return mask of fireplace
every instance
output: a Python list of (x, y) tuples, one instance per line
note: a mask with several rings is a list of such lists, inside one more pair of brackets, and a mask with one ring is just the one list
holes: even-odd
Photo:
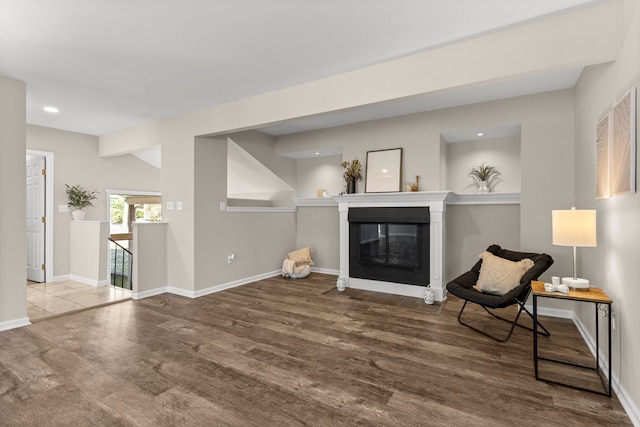
[(429, 207), (361, 207), (349, 209), (348, 217), (349, 225), (349, 269), (350, 277), (422, 286), (429, 285)]
[[(436, 301), (443, 301), (446, 297), (446, 290), (443, 281), (443, 274), (445, 262), (445, 220), (444, 216), (447, 199), (451, 193), (444, 191), (431, 192), (361, 193), (336, 196), (340, 217), (340, 270), (336, 285), (339, 290), (346, 287), (420, 298), (424, 297), (427, 285), (434, 292)], [(393, 217), (397, 214), (409, 214), (409, 218), (398, 219)], [(350, 241), (351, 234), (360, 233), (354, 243)], [(380, 274), (380, 270), (393, 271)], [(351, 262), (354, 255), (357, 262)]]

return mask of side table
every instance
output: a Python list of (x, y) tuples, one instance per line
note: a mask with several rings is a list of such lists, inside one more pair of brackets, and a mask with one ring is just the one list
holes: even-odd
[[(612, 301), (603, 290), (593, 287), (583, 290), (576, 290), (570, 289), (568, 294), (564, 294), (559, 292), (546, 292), (544, 288), (544, 282), (532, 281), (533, 311), (534, 331), (538, 325), (537, 316), (537, 301), (539, 297), (549, 298), (553, 298), (561, 300), (569, 300), (594, 304), (595, 308), (596, 346), (595, 367), (581, 365), (563, 361), (546, 358), (538, 356), (538, 334), (533, 333), (534, 358), (535, 376), (537, 380), (541, 380), (574, 388), (608, 396), (611, 396), (611, 378), (612, 373), (611, 348), (611, 331), (612, 327), (611, 312), (611, 307)], [(598, 391), (571, 385), (556, 381), (540, 378), (538, 370), (538, 361), (541, 360), (563, 364), (585, 369), (596, 371), (602, 382), (605, 392)], [(605, 379), (600, 369), (600, 363), (598, 355), (600, 346), (598, 304), (605, 304), (608, 321), (608, 375)]]

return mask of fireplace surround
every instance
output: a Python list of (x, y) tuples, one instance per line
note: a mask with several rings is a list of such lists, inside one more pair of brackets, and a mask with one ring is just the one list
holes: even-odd
[[(340, 272), (337, 282), (338, 289), (344, 286), (360, 289), (423, 298), (427, 284), (434, 293), (436, 301), (442, 301), (447, 297), (443, 281), (445, 248), (444, 229), (444, 215), (447, 197), (452, 193), (445, 191), (429, 191), (430, 192), (372, 193), (359, 193), (334, 197), (338, 204), (340, 219)], [(350, 240), (351, 228), (350, 215), (353, 216), (353, 212), (358, 212), (360, 208), (384, 208), (376, 212), (385, 212), (385, 208), (400, 211), (428, 212), (427, 221), (421, 224), (422, 243), (428, 264), (422, 274), (424, 280), (420, 283), (397, 283), (394, 279), (359, 277), (368, 275), (350, 271)], [(378, 222), (373, 218), (364, 222), (374, 225), (366, 232), (372, 235), (361, 240), (365, 243), (385, 240), (390, 233), (388, 229), (378, 229), (378, 224), (393, 224), (393, 222), (384, 221)], [(406, 229), (395, 228), (390, 232), (398, 236), (410, 238), (413, 232)], [(428, 237), (423, 238), (425, 229)]]

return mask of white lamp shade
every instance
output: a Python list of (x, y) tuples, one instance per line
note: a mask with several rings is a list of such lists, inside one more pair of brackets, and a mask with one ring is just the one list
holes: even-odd
[(552, 224), (553, 244), (561, 246), (588, 247), (593, 247), (597, 246), (596, 220), (596, 210), (552, 210)]

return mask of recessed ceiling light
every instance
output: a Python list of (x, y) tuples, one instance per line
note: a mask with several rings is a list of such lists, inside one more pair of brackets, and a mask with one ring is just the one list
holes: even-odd
[(320, 152), (316, 152), (315, 155), (320, 155)]
[(484, 136), (484, 133), (477, 133), (477, 136), (480, 137)]
[(59, 111), (59, 109), (55, 107), (51, 106), (47, 106), (43, 107), (43, 109), (45, 112), (52, 113), (58, 113)]

